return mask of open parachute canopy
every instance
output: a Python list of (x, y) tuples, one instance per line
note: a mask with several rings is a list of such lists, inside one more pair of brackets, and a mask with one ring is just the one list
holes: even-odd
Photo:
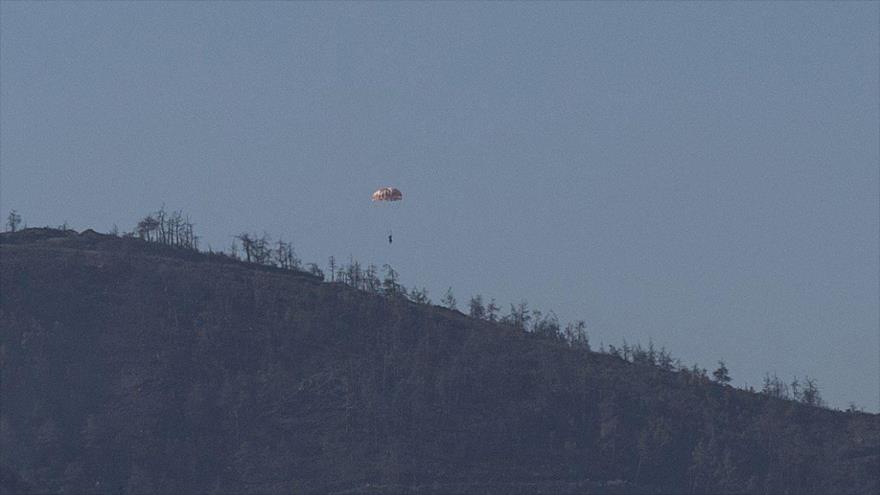
[(372, 194), (372, 201), (398, 201), (402, 200), (403, 196), (400, 190), (396, 188), (392, 187), (384, 187), (379, 189)]

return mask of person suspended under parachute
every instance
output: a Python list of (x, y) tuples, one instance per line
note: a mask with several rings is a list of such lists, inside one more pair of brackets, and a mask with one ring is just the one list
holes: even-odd
[[(381, 202), (379, 203), (401, 201), (403, 197), (402, 193), (399, 189), (392, 187), (384, 187), (377, 190), (372, 194), (371, 198), (373, 202)], [(392, 232), (389, 230), (388, 240), (389, 244), (393, 244)]]

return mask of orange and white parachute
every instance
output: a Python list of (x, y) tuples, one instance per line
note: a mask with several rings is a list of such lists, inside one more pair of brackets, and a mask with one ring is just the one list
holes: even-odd
[(399, 189), (392, 187), (383, 187), (374, 192), (371, 197), (372, 201), (400, 201), (403, 197), (402, 193)]

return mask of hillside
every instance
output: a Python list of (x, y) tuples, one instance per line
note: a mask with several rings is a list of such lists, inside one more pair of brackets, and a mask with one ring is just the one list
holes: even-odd
[(2, 371), (2, 409), (0, 413), (0, 483), (9, 492), (244, 493), (381, 493), (719, 493), (880, 493), (880, 416), (839, 412), (776, 399), (583, 350), (438, 307), (363, 292), (304, 273), (245, 264), (225, 257), (88, 232), (30, 229), (0, 236), (0, 352)]

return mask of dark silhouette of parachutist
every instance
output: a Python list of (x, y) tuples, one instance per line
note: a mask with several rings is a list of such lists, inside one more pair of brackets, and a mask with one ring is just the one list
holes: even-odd
[(389, 244), (393, 243), (392, 242), (392, 236), (393, 235), (389, 234), (388, 239)]

